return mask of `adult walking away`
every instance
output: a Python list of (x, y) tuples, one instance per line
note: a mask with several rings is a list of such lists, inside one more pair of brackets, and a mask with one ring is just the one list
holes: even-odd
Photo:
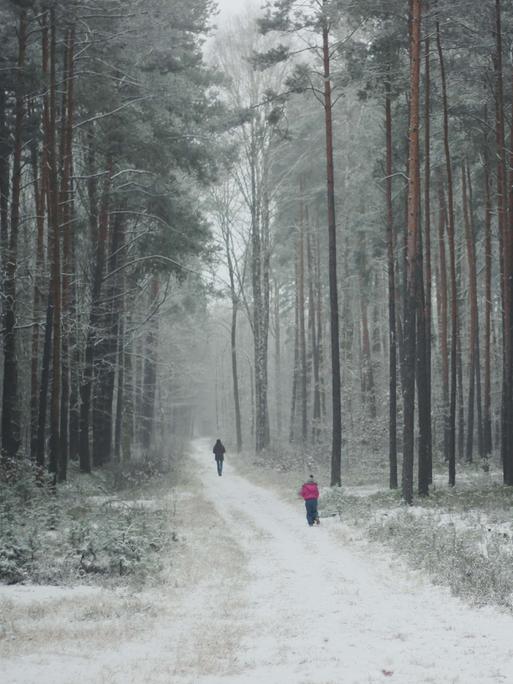
[(225, 448), (220, 439), (217, 439), (215, 444), (213, 448), (213, 452), (215, 456), (215, 460), (217, 465), (218, 476), (222, 476), (223, 464), (224, 460)]
[(308, 481), (303, 484), (299, 493), (303, 498), (305, 500), (306, 514), (307, 521), (309, 526), (318, 525), (320, 524), (318, 513), (318, 503), (319, 493), (318, 486), (314, 479), (314, 475), (310, 475)]

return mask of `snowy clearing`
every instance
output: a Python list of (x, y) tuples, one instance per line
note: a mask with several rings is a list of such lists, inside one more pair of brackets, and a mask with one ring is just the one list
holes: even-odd
[[(367, 684), (390, 681), (406, 684), (483, 684), (513, 681), (512, 617), (491, 608), (474, 609), (432, 585), (372, 545), (353, 541), (351, 530), (335, 518), (324, 520), (321, 528), (307, 528), (302, 501), (293, 506), (234, 473), (228, 459), (222, 479), (217, 476), (208, 441), (198, 440), (193, 447), (193, 469), (200, 482), (189, 482), (193, 497), (181, 497), (177, 513), (187, 540), (161, 588), (134, 596), (142, 615), (134, 622), (132, 607), (113, 592), (102, 591), (103, 597), (117, 606), (119, 622), (102, 624), (102, 615), (91, 615), (87, 631), (83, 626), (85, 606), (98, 604), (98, 592), (74, 594), (63, 588), (60, 600), (66, 602), (68, 613), (59, 612), (62, 629), (56, 634), (44, 631), (52, 610), (48, 588), (2, 588), (1, 598), (17, 605), (25, 621), (30, 618), (44, 630), (33, 645), (21, 629), (15, 644), (3, 650), (3, 681), (7, 684), (66, 684), (79, 677), (82, 682), (161, 682), (181, 684), (246, 684)], [(96, 621), (105, 640), (91, 649)], [(40, 610), (30, 612), (30, 593)], [(131, 629), (124, 629), (125, 620), (130, 621)], [(67, 634), (66, 625), (75, 627)]]

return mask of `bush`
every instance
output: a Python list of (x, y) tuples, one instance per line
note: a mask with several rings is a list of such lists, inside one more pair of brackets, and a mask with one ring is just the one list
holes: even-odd
[(415, 507), (400, 506), (400, 492), (383, 491), (366, 497), (348, 496), (342, 489), (330, 490), (322, 496), (320, 503), (321, 515), (337, 515), (344, 521), (353, 525), (372, 541), (383, 543), (388, 550), (405, 559), (412, 568), (426, 572), (435, 583), (450, 587), (452, 592), (480, 605), (493, 603), (513, 610), (513, 528), (510, 518), (512, 492), (502, 487), (491, 485), (477, 488), (468, 487), (455, 490), (439, 489)]
[(491, 533), (487, 541), (485, 528), (452, 524), (428, 514), (424, 518), (406, 511), (402, 511), (400, 515), (394, 517), (390, 520), (372, 522), (368, 529), (370, 538), (384, 543), (406, 557), (412, 565), (428, 572), (434, 581), (450, 587), (455, 595), (463, 596), (480, 605), (492, 603), (512, 608), (513, 567), (511, 560), (511, 543), (505, 544)]
[[(137, 499), (127, 500), (104, 496), (110, 475), (103, 480), (98, 477), (81, 476), (77, 483), (64, 485), (57, 489), (35, 478), (33, 470), (28, 466), (15, 481), (0, 483), (0, 582), (11, 584), (23, 582), (58, 584), (70, 582), (117, 581), (122, 577), (141, 583), (159, 572), (162, 565), (161, 555), (171, 541), (172, 535), (165, 513), (150, 506), (139, 504)], [(144, 483), (151, 484), (151, 471), (145, 471)], [(131, 483), (136, 485), (138, 471), (133, 469)]]

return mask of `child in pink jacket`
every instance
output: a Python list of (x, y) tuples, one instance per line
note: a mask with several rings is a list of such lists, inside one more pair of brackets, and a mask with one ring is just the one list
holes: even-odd
[(309, 526), (318, 525), (320, 521), (319, 520), (317, 505), (319, 496), (319, 492), (317, 484), (314, 479), (313, 475), (310, 475), (308, 481), (303, 484), (299, 493), (303, 498), (305, 500), (306, 514), (307, 521)]

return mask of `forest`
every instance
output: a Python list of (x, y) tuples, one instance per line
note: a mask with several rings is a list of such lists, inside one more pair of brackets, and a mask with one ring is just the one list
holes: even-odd
[[(368, 557), (380, 543), (409, 566), (474, 604), (513, 610), (513, 8), (501, 0), (0, 0), (0, 584), (103, 588), (107, 612), (94, 619), (125, 622), (119, 640), (159, 613), (158, 601), (115, 593), (152, 586), (158, 576), (184, 588), (182, 619), (188, 612), (194, 576), (201, 588), (211, 556), (237, 584), (251, 531), (215, 502), (214, 484), (234, 506), (247, 496), (248, 515), (270, 535), (267, 511), (257, 510), (254, 498), (276, 496), (283, 527), (292, 530), (292, 518), (279, 497), (293, 503), (290, 493), (310, 473), (320, 482), (319, 506), (329, 534), (338, 522), (350, 542), (362, 535)], [(214, 681), (229, 674), (224, 665), (173, 665), (174, 680), (159, 679), (155, 672), (131, 670), (132, 680), (96, 669), (87, 681)], [(0, 654), (16, 660), (10, 634), (30, 640), (28, 627), (14, 627), (24, 614), (17, 596), (0, 592)], [(211, 457), (211, 443), (219, 436), (227, 448), (225, 479), (211, 483), (199, 451)], [(240, 681), (339, 682), (336, 668), (317, 676), (300, 669)], [(243, 541), (228, 543), (228, 531), (211, 534), (208, 516), (234, 524)], [(433, 680), (421, 679), (410, 661), (404, 681), (449, 681), (450, 654)], [(406, 660), (402, 651), (375, 664), (380, 678)], [(337, 554), (336, 544), (319, 535), (319, 554)], [(13, 664), (12, 682), (35, 682), (36, 669), (23, 679)], [(335, 557), (358, 576), (356, 557)], [(380, 578), (370, 582), (380, 596), (386, 593)], [(297, 551), (275, 561), (284, 569)], [(485, 670), (476, 682), (498, 682)], [(38, 670), (37, 681), (58, 681)], [(454, 621), (469, 620), (454, 607)], [(165, 604), (175, 621), (170, 593)]]
[[(488, 472), (491, 463), (503, 469), (503, 484), (512, 485), (510, 308), (511, 260), (509, 237), (513, 225), (510, 33), (511, 9), (502, 3), (370, 2), (270, 3), (256, 25), (243, 19), (218, 39), (216, 59), (229, 79), (229, 104), (257, 110), (250, 121), (234, 132), (241, 154), (215, 191), (213, 209), (221, 234), (233, 312), (223, 318), (231, 330), (231, 363), (221, 358), (226, 367), (216, 389), (222, 403), (217, 426), (251, 447), (277, 460), (289, 452), (304, 453), (329, 468), (331, 486), (344, 482), (344, 466), (363, 461), (378, 467), (388, 462), (388, 483), (411, 505), (415, 493), (427, 497), (435, 471), (445, 469), (448, 485), (456, 486), (457, 470), (475, 462)], [(254, 347), (254, 357), (241, 365), (239, 335)]]

